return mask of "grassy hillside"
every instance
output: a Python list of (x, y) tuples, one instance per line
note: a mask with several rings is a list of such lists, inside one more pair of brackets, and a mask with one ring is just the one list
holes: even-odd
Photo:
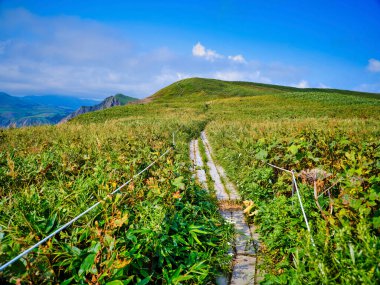
[(359, 97), (364, 97), (378, 99), (380, 94), (332, 89), (302, 88), (304, 89), (292, 87), (249, 82), (231, 81), (225, 81), (213, 79), (191, 78), (176, 82), (160, 90), (151, 97), (157, 102), (178, 101), (206, 101), (214, 99), (218, 99), (235, 96), (240, 97), (264, 95), (270, 95), (288, 93), (303, 93), (334, 94), (349, 95)]
[[(227, 82), (209, 79), (192, 78), (180, 81), (157, 92), (148, 104), (135, 104), (84, 114), (63, 125), (6, 130), (0, 133), (0, 263), (7, 261), (106, 195), (156, 158), (171, 145), (172, 133), (177, 130), (175, 150), (123, 191), (123, 195), (112, 197), (48, 243), (0, 275), (0, 280), (46, 283), (82, 284), (86, 283), (113, 284), (179, 283), (200, 284), (212, 282), (219, 271), (228, 269), (228, 242), (232, 242), (231, 227), (222, 220), (218, 213), (214, 197), (195, 184), (189, 171), (188, 142), (203, 129), (207, 131), (217, 159), (225, 167), (231, 180), (236, 183), (244, 199), (254, 201), (255, 205), (249, 220), (257, 222), (262, 237), (263, 267), (267, 274), (264, 281), (268, 284), (375, 283), (379, 280), (380, 188), (379, 172), (380, 166), (380, 104), (379, 95), (335, 90), (302, 89), (243, 82)], [(296, 197), (291, 197), (291, 177), (267, 166), (263, 161), (271, 162), (300, 174), (298, 180), (316, 247), (312, 247)], [(314, 168), (331, 174), (328, 179), (316, 179), (317, 202), (313, 197), (314, 185), (302, 178), (302, 173), (309, 173)]]
[(126, 103), (132, 102), (138, 100), (138, 99), (128, 96), (121, 94), (117, 94), (113, 96), (123, 105), (128, 104)]

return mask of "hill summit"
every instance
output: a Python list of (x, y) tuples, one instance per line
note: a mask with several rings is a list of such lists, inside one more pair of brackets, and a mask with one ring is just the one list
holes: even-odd
[(167, 86), (158, 91), (149, 98), (157, 102), (190, 101), (205, 101), (233, 97), (241, 97), (277, 94), (281, 94), (293, 92), (298, 93), (311, 93), (315, 92), (332, 93), (345, 95), (364, 96), (364, 97), (379, 98), (379, 94), (337, 89), (317, 88), (300, 88), (294, 87), (260, 83), (239, 81), (226, 81), (215, 79), (194, 77), (181, 80)]

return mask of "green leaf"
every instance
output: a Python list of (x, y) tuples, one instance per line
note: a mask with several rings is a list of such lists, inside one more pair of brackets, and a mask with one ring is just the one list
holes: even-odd
[(172, 181), (172, 185), (180, 189), (180, 190), (184, 190), (185, 189), (185, 185), (186, 184), (182, 183), (184, 177), (182, 176), (180, 176), (176, 178)]
[(112, 280), (114, 281), (107, 282), (106, 285), (124, 285), (124, 283), (122, 281), (118, 280)]
[(80, 267), (78, 274), (81, 276), (88, 272), (94, 264), (95, 258), (96, 258), (96, 254), (92, 253), (93, 254), (90, 254), (85, 258)]
[(289, 148), (288, 146), (288, 151), (290, 151), (292, 155), (296, 155), (297, 154), (299, 150), (299, 146), (293, 144), (293, 146), (292, 144)]
[(124, 281), (124, 285), (126, 285), (133, 281), (134, 277), (134, 275), (133, 275), (129, 277), (128, 278), (128, 279)]
[(50, 229), (51, 230), (55, 223), (57, 217), (57, 213), (55, 213), (52, 217), (48, 219), (45, 229), (45, 233), (49, 233)]
[(149, 275), (148, 277), (147, 277), (136, 284), (139, 285), (143, 285), (148, 284), (151, 278)]
[(98, 253), (101, 248), (101, 243), (96, 241), (92, 241), (91, 247), (88, 250), (89, 253), (96, 253), (94, 254)]
[(262, 160), (267, 158), (268, 154), (269, 153), (265, 150), (263, 149), (259, 149), (261, 150), (257, 153), (256, 152), (255, 158), (259, 160)]
[(193, 232), (203, 234), (208, 234), (208, 232), (203, 230), (201, 230), (202, 226), (192, 225), (190, 225), (189, 228), (191, 232)]
[(194, 240), (200, 245), (202, 245), (202, 244), (195, 233), (192, 231), (190, 231), (190, 233)]
[(176, 282), (179, 282), (189, 280), (193, 278), (193, 276), (191, 275), (182, 275), (175, 279)]
[(380, 217), (374, 217), (373, 220), (373, 224), (374, 228), (379, 229), (380, 227)]
[(59, 284), (62, 285), (69, 285), (74, 278), (75, 277), (71, 277), (71, 278), (65, 280), (61, 283)]
[(355, 152), (351, 151), (352, 152), (346, 152), (345, 155), (350, 161), (355, 162), (356, 162), (355, 156)]

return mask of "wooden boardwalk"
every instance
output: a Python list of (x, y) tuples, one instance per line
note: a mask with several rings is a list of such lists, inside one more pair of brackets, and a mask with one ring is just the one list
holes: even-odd
[[(194, 175), (201, 186), (207, 189), (207, 177), (211, 177), (213, 188), (215, 194), (218, 200), (220, 212), (226, 221), (234, 224), (235, 232), (235, 237), (234, 242), (230, 250), (233, 255), (232, 272), (227, 276), (220, 276), (216, 281), (217, 284), (224, 285), (237, 285), (258, 284), (257, 255), (258, 235), (254, 230), (254, 226), (250, 226), (246, 223), (241, 203), (241, 198), (234, 184), (227, 177), (223, 168), (215, 163), (212, 153), (212, 149), (208, 140), (205, 132), (201, 132), (201, 140), (193, 140), (190, 144), (190, 157), (193, 162), (193, 167)], [(200, 141), (202, 143), (205, 150), (206, 162), (203, 161), (199, 148)], [(205, 166), (207, 164), (207, 171)]]

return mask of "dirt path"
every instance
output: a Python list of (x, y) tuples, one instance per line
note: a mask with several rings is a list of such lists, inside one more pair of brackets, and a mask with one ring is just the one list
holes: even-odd
[[(214, 190), (219, 203), (219, 209), (221, 214), (226, 220), (234, 225), (236, 234), (234, 244), (230, 251), (234, 254), (233, 263), (233, 269), (230, 276), (222, 276), (217, 279), (217, 284), (224, 285), (230, 284), (236, 285), (257, 284), (257, 274), (256, 265), (257, 263), (256, 250), (258, 242), (258, 236), (254, 231), (254, 227), (247, 225), (241, 205), (241, 198), (234, 184), (229, 181), (223, 168), (215, 163), (212, 154), (212, 149), (210, 145), (205, 132), (201, 132), (201, 141), (204, 147), (207, 160), (206, 164), (209, 176), (211, 178)], [(190, 157), (193, 162), (193, 171), (198, 182), (207, 189), (207, 178), (205, 166), (199, 148), (199, 140), (193, 140), (190, 144)]]

